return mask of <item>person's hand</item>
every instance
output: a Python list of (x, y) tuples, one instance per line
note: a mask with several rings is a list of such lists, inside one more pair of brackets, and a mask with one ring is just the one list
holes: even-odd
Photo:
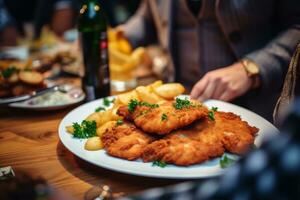
[(63, 9), (57, 10), (55, 11), (52, 17), (51, 26), (52, 30), (59, 36), (61, 37), (65, 31), (69, 30), (69, 29), (73, 28), (74, 22), (74, 14), (72, 10), (73, 9), (69, 9), (65, 8), (67, 9)]
[(216, 99), (226, 101), (230, 101), (244, 94), (251, 88), (252, 84), (252, 78), (248, 77), (246, 72), (242, 64), (243, 63), (238, 62), (230, 66), (208, 72), (202, 79), (195, 84), (190, 95), (194, 99), (198, 99), (202, 101), (209, 99)]

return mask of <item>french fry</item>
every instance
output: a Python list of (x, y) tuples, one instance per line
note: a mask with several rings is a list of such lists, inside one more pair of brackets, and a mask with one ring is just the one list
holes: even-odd
[(32, 71), (21, 71), (19, 74), (19, 79), (23, 82), (28, 84), (35, 85), (39, 84), (43, 82), (43, 75), (38, 72)]
[(153, 104), (157, 103), (164, 100), (164, 99), (159, 96), (153, 92), (148, 88), (144, 86), (140, 86), (136, 88), (136, 91), (140, 100), (146, 102)]
[(154, 88), (156, 88), (164, 84), (163, 83), (161, 80), (160, 80), (153, 82), (153, 83), (146, 86), (149, 91), (154, 92)]
[(116, 120), (123, 119), (123, 117), (118, 115), (117, 112), (120, 106), (114, 106), (111, 110), (111, 120)]
[(103, 125), (97, 128), (97, 135), (101, 138), (104, 133), (109, 129), (115, 126), (117, 122), (118, 121), (110, 121), (103, 124)]
[(140, 100), (139, 97), (139, 96), (136, 90), (134, 90), (132, 91), (118, 95), (117, 99), (122, 103), (120, 104), (127, 105), (128, 105), (131, 100), (133, 99)]
[(165, 84), (158, 87), (154, 88), (154, 92), (161, 97), (168, 100), (175, 99), (173, 98), (181, 94), (185, 91), (185, 89), (181, 84), (177, 83), (167, 83), (169, 84)]
[(92, 137), (87, 140), (85, 144), (85, 147), (83, 147), (87, 150), (92, 151), (100, 150), (103, 149), (103, 144), (100, 137), (96, 136), (97, 137)]
[(118, 49), (122, 52), (126, 54), (131, 54), (132, 52), (132, 48), (128, 41), (123, 37), (121, 38), (117, 41), (118, 47)]
[(111, 118), (112, 114), (111, 110), (107, 110), (102, 112), (97, 112), (93, 113), (86, 118), (87, 121), (95, 121), (97, 125), (97, 127), (98, 127), (109, 121), (111, 121)]
[(72, 125), (67, 126), (65, 127), (67, 132), (71, 134), (74, 134), (74, 129)]

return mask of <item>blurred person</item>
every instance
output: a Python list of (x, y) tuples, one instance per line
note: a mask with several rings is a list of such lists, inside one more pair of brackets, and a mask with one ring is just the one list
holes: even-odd
[(166, 81), (180, 81), (189, 89), (193, 88), (191, 92), (191, 97), (199, 100), (216, 99), (227, 101), (232, 101), (257, 113), (269, 120), (272, 120), (272, 113), (281, 88), (287, 64), (296, 45), (300, 40), (300, 1), (294, 0), (244, 0), (240, 1), (226, 0), (144, 0), (135, 15), (125, 24), (119, 27), (125, 34), (134, 46), (145, 45), (158, 42), (161, 47), (169, 54), (170, 64), (162, 73)]
[(74, 0), (29, 0), (25, 1), (19, 0), (0, 0), (0, 46), (11, 46), (16, 45), (17, 40), (18, 36), (25, 35), (24, 27), (24, 23), (31, 22), (34, 26), (34, 37), (38, 38), (41, 31), (42, 25), (49, 24), (51, 28), (58, 36), (62, 36), (65, 31), (71, 29), (74, 25)]
[(293, 56), (289, 66), (288, 71), (286, 75), (282, 91), (275, 108), (273, 116), (275, 125), (280, 126), (285, 118), (287, 114), (291, 109), (291, 106), (298, 95), (300, 98), (300, 43), (299, 43)]
[(128, 197), (121, 200), (146, 200), (163, 199), (167, 200), (178, 199), (193, 200), (191, 199), (212, 200), (224, 200), (231, 199), (248, 200), (253, 199), (260, 200), (279, 200), (300, 199), (300, 193), (299, 189), (300, 185), (300, 138), (299, 134), (300, 130), (300, 53), (300, 43), (299, 43), (288, 68), (288, 72), (285, 78), (284, 85), (274, 113), (275, 122), (281, 122), (281, 134), (275, 134), (271, 137), (265, 138), (261, 148), (254, 150), (239, 161), (239, 163), (233, 166), (219, 179), (202, 182), (189, 182), (165, 188), (159, 188), (147, 191)]

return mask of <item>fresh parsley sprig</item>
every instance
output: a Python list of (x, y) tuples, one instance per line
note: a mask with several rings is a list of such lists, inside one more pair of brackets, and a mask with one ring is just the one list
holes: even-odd
[(223, 155), (219, 162), (221, 168), (224, 168), (222, 169), (232, 166), (237, 160), (238, 159), (228, 157), (227, 155)]
[(212, 107), (208, 114), (209, 119), (212, 121), (216, 120), (215, 119), (215, 112), (219, 109), (216, 107)]
[(190, 107), (192, 104), (187, 98), (185, 99), (176, 98), (175, 102), (173, 104), (174, 108), (178, 110), (182, 110), (181, 109)]
[(118, 119), (116, 123), (117, 126), (122, 125), (124, 123), (122, 119)]
[(105, 111), (105, 108), (101, 106), (99, 106), (99, 107), (95, 109), (95, 112)]
[(115, 99), (109, 100), (106, 96), (103, 100), (103, 105), (107, 107), (109, 107), (113, 102), (114, 104)]
[(76, 138), (84, 139), (85, 138), (89, 138), (95, 136), (96, 136), (96, 132), (97, 126), (95, 121), (89, 121), (83, 120), (81, 124), (77, 123), (73, 123), (74, 134), (72, 135)]
[(165, 121), (169, 118), (168, 117), (164, 112), (161, 117), (161, 121)]
[(151, 108), (156, 108), (160, 106), (157, 104), (151, 104), (147, 102), (139, 102), (139, 101), (135, 99), (131, 99), (129, 105), (128, 103), (128, 108), (129, 112), (134, 112), (135, 108), (138, 106), (145, 106)]
[(2, 77), (6, 79), (10, 77), (13, 73), (18, 71), (16, 67), (12, 66), (11, 66), (7, 68), (1, 72), (1, 75), (4, 76)]
[(167, 165), (168, 164), (163, 161), (153, 161), (152, 164), (152, 166), (157, 166), (163, 168), (167, 166)]
[(128, 105), (128, 108), (129, 112), (134, 112), (135, 108), (139, 105), (139, 101), (135, 99), (131, 99)]

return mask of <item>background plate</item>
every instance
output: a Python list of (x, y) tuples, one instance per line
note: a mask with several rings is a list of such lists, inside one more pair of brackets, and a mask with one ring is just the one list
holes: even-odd
[[(205, 178), (221, 175), (225, 170), (220, 168), (219, 163), (220, 157), (203, 163), (187, 167), (183, 167), (172, 165), (168, 165), (164, 168), (152, 166), (152, 163), (144, 163), (140, 160), (134, 161), (129, 161), (109, 156), (104, 150), (94, 151), (88, 151), (84, 149), (85, 139), (76, 139), (66, 132), (65, 127), (72, 124), (74, 122), (80, 122), (93, 112), (98, 107), (103, 105), (103, 99), (99, 99), (85, 104), (75, 109), (65, 116), (59, 126), (59, 135), (60, 139), (66, 148), (79, 157), (95, 165), (108, 169), (133, 175), (162, 178), (177, 179), (184, 179)], [(272, 134), (276, 134), (278, 131), (271, 123), (254, 113), (238, 106), (225, 102), (214, 100), (210, 100), (205, 102), (206, 105), (211, 108), (212, 106), (217, 107), (221, 111), (233, 112), (239, 115), (251, 125), (258, 127), (260, 130), (255, 140), (255, 144), (258, 148), (261, 144), (263, 137), (268, 136)]]
[(55, 103), (50, 103), (46, 105), (45, 106), (42, 102), (40, 103), (37, 102), (44, 101), (40, 99), (47, 94), (48, 98), (52, 98), (51, 96), (55, 95), (57, 93), (51, 92), (41, 95), (42, 96), (32, 98), (28, 100), (12, 103), (7, 106), (11, 107), (24, 109), (33, 110), (38, 110), (42, 111), (49, 110), (58, 110), (78, 103), (84, 100), (85, 99), (85, 95), (82, 89), (76, 86), (71, 85), (67, 84), (64, 84), (63, 87), (67, 88), (66, 92), (64, 94), (67, 98), (67, 99), (63, 101), (59, 99), (56, 100)]

